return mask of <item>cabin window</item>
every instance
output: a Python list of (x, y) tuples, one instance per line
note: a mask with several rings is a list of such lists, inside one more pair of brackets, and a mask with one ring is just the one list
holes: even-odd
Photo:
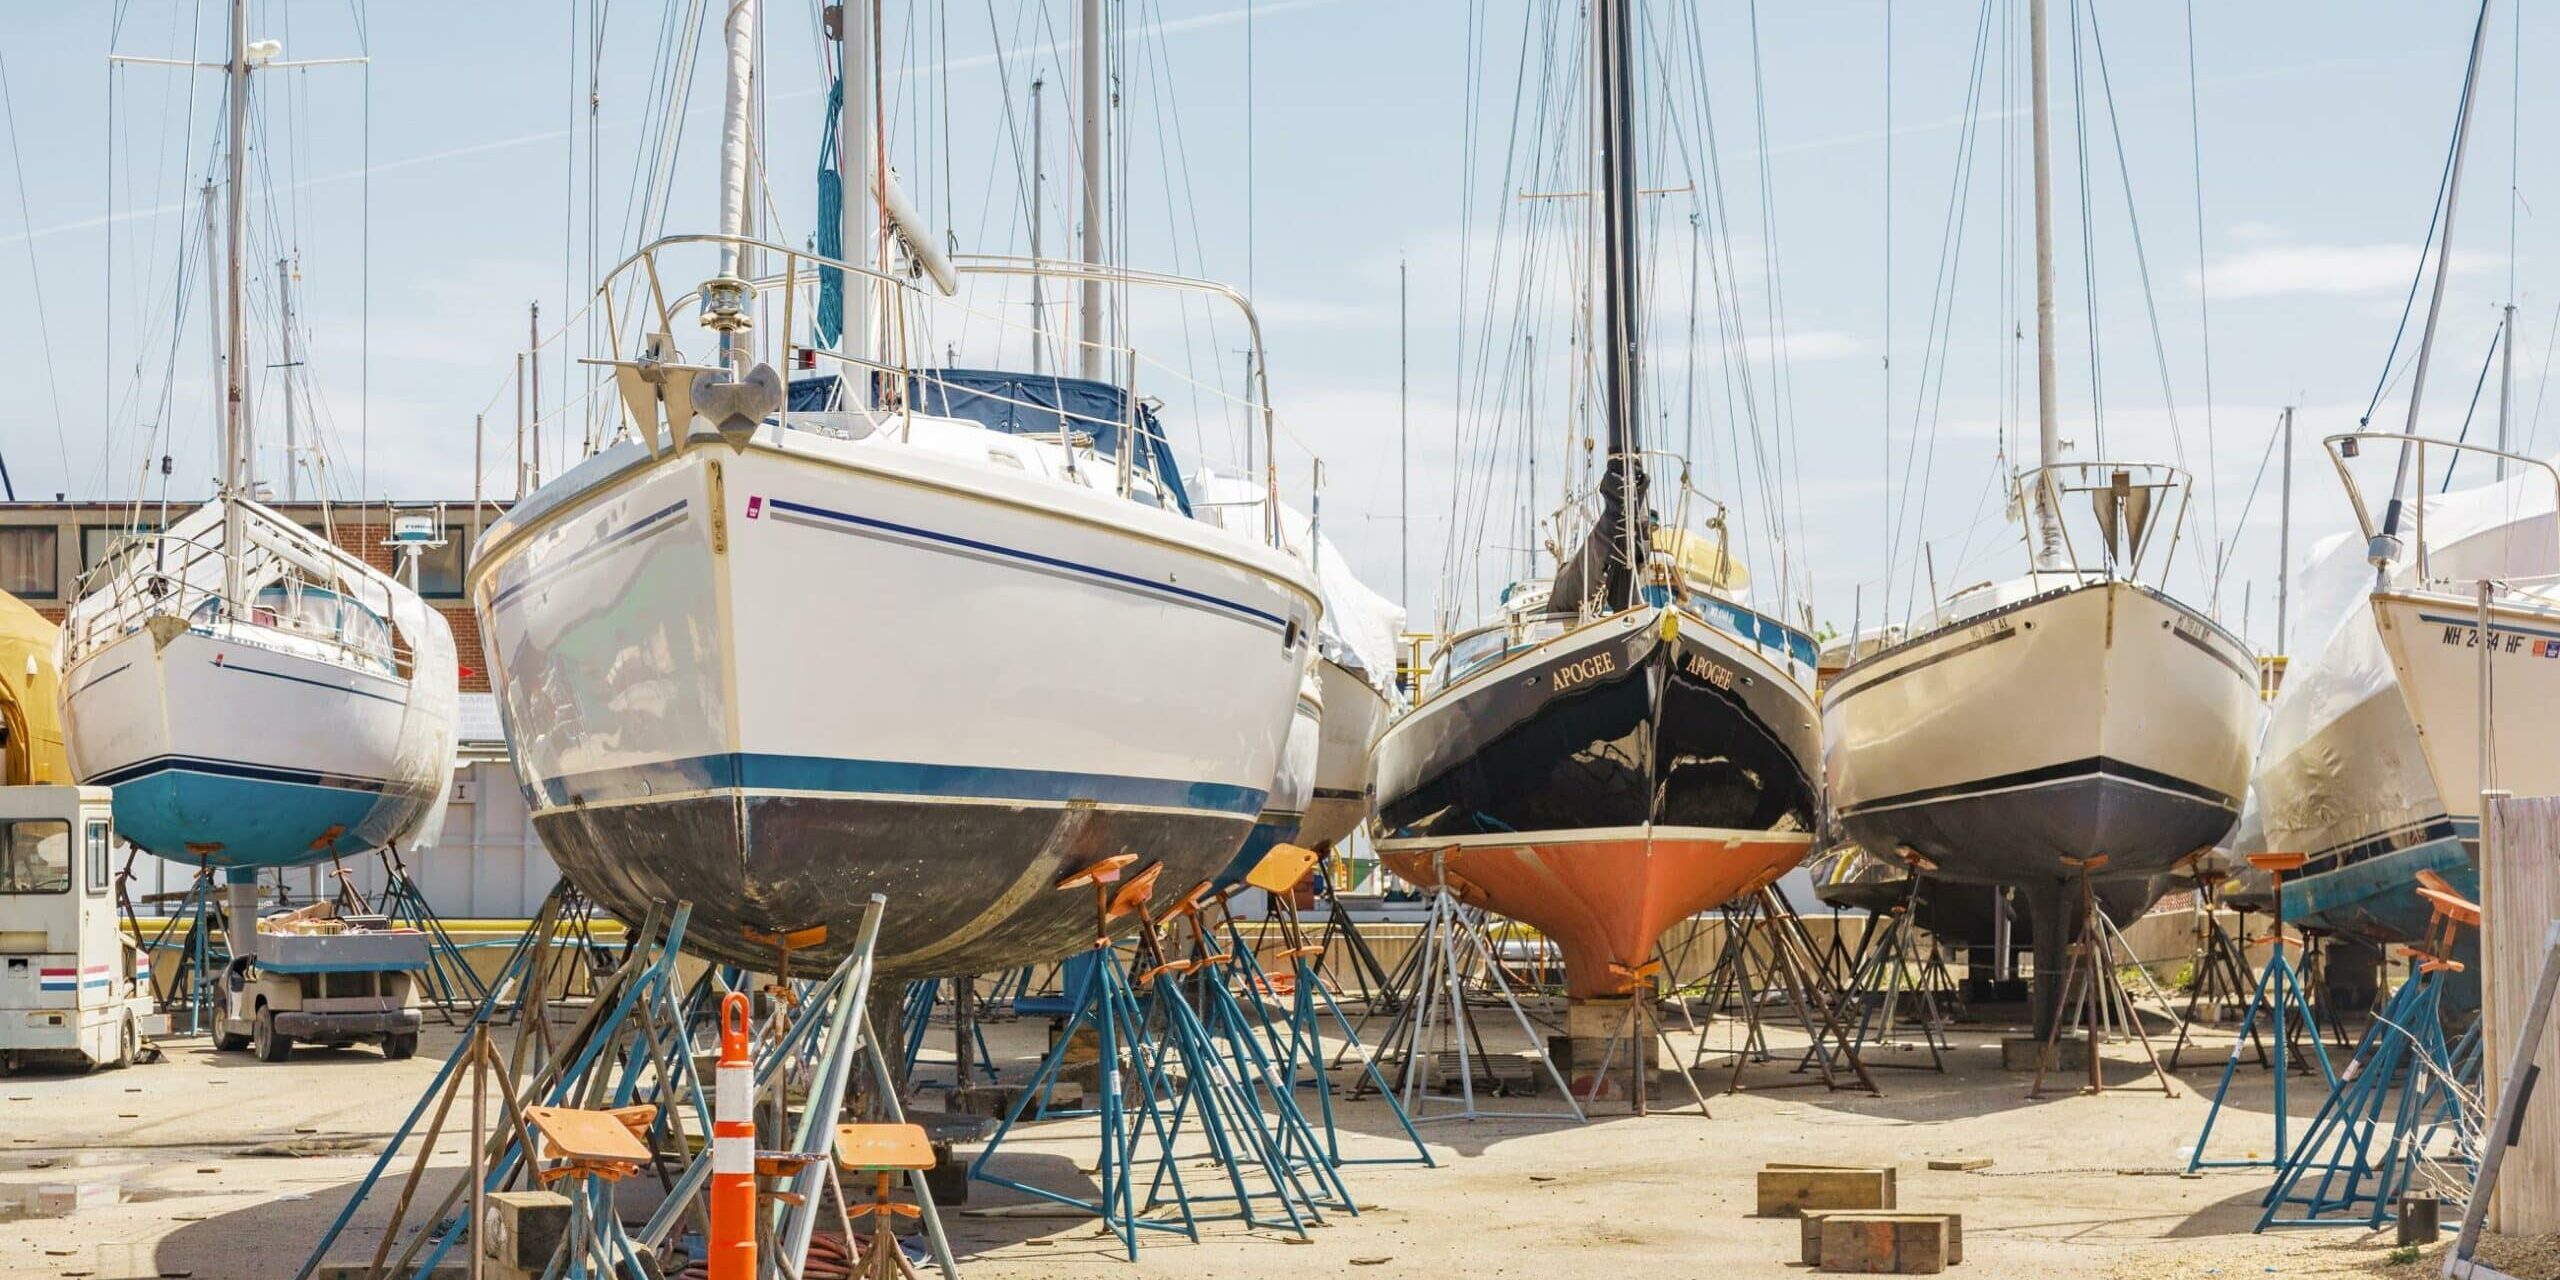
[(103, 896), (112, 882), (109, 867), (111, 839), (109, 823), (103, 820), (91, 820), (85, 826), (85, 855), (88, 866), (86, 889), (91, 896)]
[(0, 526), (0, 590), (22, 597), (50, 598), (58, 594), (58, 530), (51, 526)]
[(58, 820), (24, 820), (5, 823), (5, 832), (0, 834), (0, 895), (59, 894), (69, 892), (72, 868), (72, 847), (70, 823)]

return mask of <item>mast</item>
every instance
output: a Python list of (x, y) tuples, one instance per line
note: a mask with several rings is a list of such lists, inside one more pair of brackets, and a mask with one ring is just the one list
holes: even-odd
[[(1042, 260), (1045, 178), (1044, 126), (1045, 122), (1045, 74), (1036, 74), (1030, 86), (1031, 106), (1031, 144), (1030, 255), (1035, 262)], [(1029, 278), (1032, 322), (1031, 367), (1035, 374), (1043, 372), (1046, 358), (1046, 319), (1043, 275), (1035, 271)]]
[[(749, 119), (752, 109), (754, 45), (757, 22), (757, 0), (728, 0), (724, 26), (725, 66), (725, 91), (719, 199), (719, 231), (723, 236), (744, 237), (748, 231), (750, 148)], [(724, 241), (719, 252), (720, 280), (735, 296), (725, 301), (739, 309), (729, 323), (718, 327), (724, 362), (733, 364), (743, 356), (736, 339), (736, 326), (744, 321), (745, 290), (738, 282), (743, 252), (737, 243)]]
[(1612, 570), (1604, 575), (1608, 606), (1613, 612), (1633, 603), (1636, 566), (1642, 563), (1641, 546), (1649, 543), (1640, 456), (1641, 301), (1638, 270), (1637, 203), (1639, 197), (1635, 171), (1631, 0), (1593, 0), (1591, 8), (1597, 79), (1596, 161), (1599, 170), (1603, 235), (1602, 256), (1604, 407), (1608, 443), (1602, 521), (1616, 545)]
[(2287, 405), (2282, 412), (2282, 458), (2279, 533), (2279, 563), (2276, 587), (2276, 654), (2287, 654), (2287, 632), (2289, 596), (2294, 406)]
[[(868, 0), (850, 0), (840, 8), (839, 26), (841, 95), (838, 112), (836, 153), (839, 178), (839, 246), (844, 262), (867, 266), (876, 265), (879, 235), (873, 180), (878, 161), (873, 153), (876, 136), (871, 117), (875, 99), (872, 6)], [(851, 358), (876, 359), (875, 323), (877, 290), (870, 278), (846, 272), (843, 322), (838, 351)], [(866, 408), (874, 379), (866, 372), (855, 380)]]
[[(1108, 101), (1103, 72), (1103, 0), (1080, 0), (1077, 42), (1079, 68), (1081, 241), (1079, 259), (1087, 267), (1099, 267), (1105, 260), (1102, 184), (1104, 177), (1104, 119)], [(1080, 285), (1078, 370), (1081, 377), (1099, 380), (1103, 375), (1102, 356), (1104, 292), (1101, 278), (1089, 274)]]
[(2415, 436), (2448, 275), (2455, 216), (2490, 5), (2484, 0), (2473, 33), (2445, 192), (2445, 200), (2429, 309), (2415, 360), (2401, 447), (2382, 527), (2369, 543), (2367, 557), (2376, 570), (2376, 590), (2388, 585), (2389, 567), (2401, 545), (2397, 535), (2414, 460), (2414, 447), (2404, 439)]
[[(227, 360), (223, 331), (223, 311), (216, 300), (222, 296), (222, 269), (214, 254), (222, 223), (217, 185), (208, 179), (200, 189), (206, 294), (205, 315), (213, 384), (228, 387), (225, 371)], [(226, 405), (218, 405), (215, 421), (217, 455), (226, 459), (229, 453), (228, 434), (229, 411)]]
[(239, 556), (245, 547), (245, 514), (236, 500), (245, 496), (247, 432), (244, 410), (244, 216), (246, 100), (249, 74), (248, 0), (232, 0), (227, 78), (226, 201), (226, 273), (224, 285), (225, 342), (224, 373), (224, 470), (221, 486), (224, 508), (224, 609), (239, 607), (243, 586)]
[(2049, 475), (2042, 470), (2058, 462), (2058, 381), (2055, 363), (2052, 206), (2046, 0), (2031, 0), (2029, 38), (2031, 71), (2038, 387), (2038, 469), (2034, 505), (2038, 539), (2037, 569), (2059, 568), (2062, 551), (2059, 515), (2054, 509)]
[(294, 327), (291, 285), (290, 259), (280, 259), (276, 263), (281, 328), (281, 361), (278, 367), (282, 370), (281, 397), (283, 409), (285, 447), (284, 458), (286, 501), (299, 501), (298, 470), (299, 447), (297, 415), (292, 383), (298, 365), (294, 355)]

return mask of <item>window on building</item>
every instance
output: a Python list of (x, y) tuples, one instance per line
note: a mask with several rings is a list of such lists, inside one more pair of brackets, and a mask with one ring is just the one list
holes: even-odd
[(21, 597), (49, 598), (58, 594), (58, 531), (52, 526), (0, 526), (0, 589)]
[(447, 526), (444, 532), (445, 545), (424, 550), (420, 555), (418, 585), (420, 595), (432, 599), (459, 599), (465, 594), (464, 571), (468, 561), (469, 526)]
[(5, 833), (0, 833), (0, 895), (57, 894), (69, 891), (72, 866), (72, 844), (70, 823), (58, 820), (25, 820), (5, 823)]
[(146, 523), (138, 526), (123, 525), (83, 526), (80, 530), (80, 558), (79, 571), (85, 575), (96, 567), (128, 537), (137, 533), (148, 533), (156, 530), (156, 524)]

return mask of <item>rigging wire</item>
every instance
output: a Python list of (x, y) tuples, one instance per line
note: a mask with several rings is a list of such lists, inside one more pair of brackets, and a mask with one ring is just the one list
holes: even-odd
[[(66, 491), (70, 487), (71, 471), (56, 368), (51, 343), (51, 327), (44, 299), (42, 277), (32, 235), (22, 238), (27, 250), (32, 295), (35, 305), (38, 334)], [(11, 159), (22, 223), (32, 230), (33, 224), (15, 118), (13, 100), (9, 87), (5, 55), (0, 55), (0, 113), (5, 113)], [(14, 486), (7, 478), (4, 459), (0, 459), (0, 486), (14, 502)]]

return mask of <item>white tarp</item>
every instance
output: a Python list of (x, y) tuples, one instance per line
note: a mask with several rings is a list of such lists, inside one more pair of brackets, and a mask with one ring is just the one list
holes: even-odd
[[(1372, 685), (1393, 700), (1398, 641), (1406, 616), (1401, 606), (1361, 583), (1333, 540), (1316, 532), (1312, 518), (1284, 502), (1280, 504), (1280, 535), (1288, 551), (1314, 564), (1323, 610), (1319, 636), (1329, 656), (1339, 660), (1347, 653)], [(1183, 478), (1195, 512), (1202, 519), (1241, 536), (1262, 537), (1264, 488), (1260, 481), (1206, 470)]]
[[(2313, 851), (2444, 812), (2397, 690), (2396, 676), (2373, 621), (2369, 598), (2375, 580), (2361, 532), (2347, 531), (2319, 541), (2291, 582), (2303, 636), (2315, 638), (2287, 672), (2260, 748), (2257, 784), (2269, 838), (2283, 847)], [(2424, 498), (2424, 531), (2431, 577), (2456, 581), (2560, 573), (2560, 553), (2555, 552), (2555, 494), (2551, 476), (2534, 467), (2496, 484)], [(2403, 553), (2390, 574), (2394, 587), (2417, 585), (2418, 523), (2414, 511), (2403, 514)], [(2353, 713), (2359, 713), (2354, 732), (2332, 732)], [(2389, 446), (2367, 441), (2374, 464)], [(2367, 493), (2379, 519), (2378, 488)]]

